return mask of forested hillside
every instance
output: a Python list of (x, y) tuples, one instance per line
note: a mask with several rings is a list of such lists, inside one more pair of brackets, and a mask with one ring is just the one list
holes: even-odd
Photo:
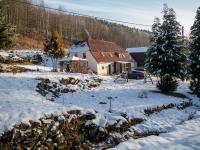
[[(49, 10), (44, 8), (45, 4), (43, 1), (37, 1), (37, 5), (39, 5), (42, 7), (38, 7), (31, 5), (26, 4), (29, 3), (36, 3), (35, 1), (23, 0), (2, 0), (0, 3), (3, 14), (5, 17), (5, 22), (9, 23), (15, 27), (15, 30), (18, 35), (16, 42), (16, 47), (41, 48), (43, 42), (46, 37), (53, 31), (58, 31), (63, 39), (66, 47), (68, 47), (72, 40), (81, 40), (85, 38), (89, 35), (95, 39), (101, 39), (115, 42), (121, 46), (125, 48), (129, 47), (144, 46), (149, 45), (149, 32), (117, 24), (91, 18), (74, 15), (69, 14), (59, 11), (55, 11)], [(63, 10), (61, 7), (58, 9)]]

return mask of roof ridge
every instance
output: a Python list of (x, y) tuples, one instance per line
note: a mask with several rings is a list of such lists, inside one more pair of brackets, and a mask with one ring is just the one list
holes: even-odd
[(115, 42), (110, 41), (106, 41), (102, 39), (101, 40), (99, 39), (88, 39), (88, 41), (100, 41), (108, 43), (110, 43), (114, 44), (118, 46)]

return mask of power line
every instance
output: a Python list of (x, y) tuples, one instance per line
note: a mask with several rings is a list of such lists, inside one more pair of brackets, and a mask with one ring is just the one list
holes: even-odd
[(20, 1), (16, 0), (13, 0), (16, 2), (25, 4), (34, 6), (47, 9), (56, 11), (60, 11), (61, 12), (70, 14), (79, 16), (92, 18), (102, 20), (114, 22), (125, 24), (133, 25), (142, 26), (151, 27), (151, 25), (137, 23), (131, 22), (122, 21), (118, 20), (105, 18), (92, 16), (84, 14), (74, 12), (65, 10), (62, 10), (58, 9), (45, 6), (43, 6), (36, 4), (25, 2)]

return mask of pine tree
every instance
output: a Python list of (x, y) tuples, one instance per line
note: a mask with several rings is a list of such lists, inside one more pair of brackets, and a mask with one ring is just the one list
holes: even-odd
[(185, 73), (185, 67), (186, 57), (183, 53), (182, 51), (183, 47), (183, 41), (181, 36), (181, 30), (180, 25), (176, 20), (176, 16), (174, 10), (166, 5), (164, 5), (164, 7), (163, 14), (164, 12), (162, 27), (161, 25), (162, 34), (161, 32), (162, 41), (164, 42), (162, 45), (162, 62), (160, 76), (162, 76), (169, 75), (169, 76), (181, 79), (184, 79)]
[(191, 77), (190, 89), (192, 90), (194, 94), (197, 94), (200, 98), (200, 6), (197, 11), (194, 23), (192, 27), (191, 28), (190, 45), (190, 56), (189, 58), (191, 63), (190, 64), (190, 68), (189, 73)]
[[(186, 57), (182, 52), (183, 45), (183, 41), (180, 36), (181, 32), (180, 24), (176, 21), (176, 16), (174, 10), (166, 5), (164, 5), (163, 16), (163, 21), (161, 25), (158, 18), (157, 20), (156, 18), (155, 22), (152, 27), (152, 31), (153, 31), (151, 39), (152, 45), (149, 49), (147, 53), (147, 55), (146, 68), (148, 72), (160, 78), (159, 84), (163, 85), (164, 85), (163, 80), (171, 78), (169, 83), (174, 83), (174, 85), (177, 85), (177, 81), (176, 83), (177, 78), (182, 79), (184, 79), (185, 73), (185, 65)], [(165, 90), (166, 91), (171, 92), (170, 88)], [(160, 87), (159, 85), (157, 86)]]
[(160, 20), (159, 18), (155, 18), (154, 20), (154, 24), (152, 26), (152, 33), (150, 37), (150, 41), (152, 44), (149, 48), (147, 52), (147, 57), (145, 66), (149, 73), (153, 74), (151, 75), (159, 76), (159, 74), (158, 69), (161, 68), (160, 63), (157, 63), (161, 61), (161, 57), (159, 57), (160, 53), (162, 50), (160, 46), (163, 42), (162, 43), (162, 39), (160, 35), (161, 35), (161, 31), (160, 27), (161, 25)]
[(12, 40), (13, 35), (11, 31), (11, 30), (10, 26), (5, 23), (4, 22), (3, 16), (1, 12), (1, 9), (0, 11), (0, 49), (7, 49), (11, 47), (13, 43), (13, 38)]
[(53, 71), (57, 71), (57, 61), (59, 58), (63, 58), (65, 55), (65, 51), (63, 47), (63, 43), (61, 38), (60, 37), (58, 32), (56, 30), (54, 33), (53, 31), (52, 37), (46, 40), (44, 44), (44, 50), (49, 57), (51, 57), (51, 58), (53, 65)]

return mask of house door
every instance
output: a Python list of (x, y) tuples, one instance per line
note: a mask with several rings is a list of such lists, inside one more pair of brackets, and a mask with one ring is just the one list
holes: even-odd
[(111, 63), (108, 67), (109, 71), (108, 69), (110, 75), (111, 73), (112, 75), (111, 65)]
[(125, 68), (126, 68), (126, 64), (120, 63), (120, 73), (122, 73), (126, 71)]
[(114, 73), (117, 73), (117, 71), (116, 67), (117, 63), (115, 61), (114, 64)]

